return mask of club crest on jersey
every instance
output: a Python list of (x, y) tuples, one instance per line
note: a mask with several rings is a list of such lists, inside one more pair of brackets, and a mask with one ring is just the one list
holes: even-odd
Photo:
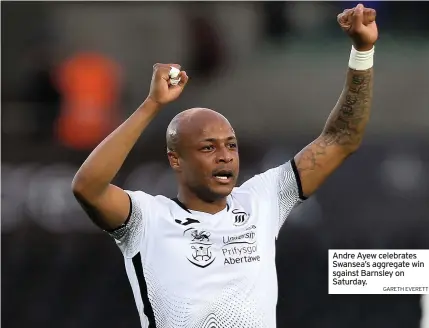
[(207, 267), (214, 262), (215, 258), (211, 250), (213, 244), (210, 240), (211, 233), (207, 231), (203, 230), (198, 230), (194, 228), (190, 228), (184, 231), (184, 235), (188, 238), (190, 242), (189, 247), (189, 252), (187, 256), (188, 261), (194, 265), (198, 267), (203, 268)]
[(250, 217), (248, 213), (235, 209), (231, 212), (234, 214), (234, 219), (233, 224), (236, 226), (241, 226), (247, 223)]

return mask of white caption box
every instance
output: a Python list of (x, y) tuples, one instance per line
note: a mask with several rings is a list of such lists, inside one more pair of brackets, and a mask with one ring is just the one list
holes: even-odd
[(352, 250), (334, 249), (329, 251), (329, 294), (429, 294), (429, 250)]

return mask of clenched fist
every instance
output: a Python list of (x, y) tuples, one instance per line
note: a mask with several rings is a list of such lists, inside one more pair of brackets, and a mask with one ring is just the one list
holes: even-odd
[(179, 97), (188, 81), (188, 77), (185, 71), (181, 71), (178, 77), (180, 77), (180, 81), (177, 86), (170, 83), (170, 78), (169, 74), (172, 66), (180, 70), (180, 65), (174, 64), (162, 64), (158, 63), (153, 66), (153, 72), (149, 95), (148, 98), (157, 103), (161, 105), (164, 105), (173, 101)]
[(376, 10), (369, 8), (365, 8), (361, 3), (354, 8), (347, 9), (336, 17), (340, 27), (352, 38), (355, 49), (359, 51), (371, 50), (378, 38), (378, 32), (375, 20), (376, 16)]

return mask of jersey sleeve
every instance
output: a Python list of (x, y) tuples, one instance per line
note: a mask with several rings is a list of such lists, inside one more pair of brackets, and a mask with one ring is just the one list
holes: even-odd
[(259, 174), (248, 180), (242, 185), (242, 188), (249, 189), (254, 196), (255, 196), (256, 202), (263, 202), (271, 207), (270, 213), (274, 213), (275, 218), (273, 222), (277, 236), (280, 229), (294, 207), (303, 202), (306, 198), (303, 194), (299, 174), (294, 159), (291, 160), (277, 167), (268, 170), (263, 173)]
[(145, 234), (148, 229), (150, 219), (153, 213), (155, 201), (155, 197), (141, 191), (129, 191), (124, 191), (128, 194), (130, 202), (130, 211), (127, 219), (121, 226), (111, 231), (107, 231), (110, 236), (113, 237), (117, 245), (125, 257), (130, 258), (138, 253)]

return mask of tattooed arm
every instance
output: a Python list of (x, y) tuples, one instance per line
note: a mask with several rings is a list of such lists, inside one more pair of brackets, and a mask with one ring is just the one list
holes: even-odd
[(332, 111), (320, 136), (295, 156), (295, 162), (300, 176), (302, 189), (304, 196), (310, 196), (325, 181), (327, 177), (333, 173), (348, 156), (358, 149), (362, 139), (366, 124), (369, 118), (373, 91), (373, 68), (364, 71), (348, 70), (346, 84), (336, 105)]
[(361, 143), (366, 124), (369, 118), (373, 91), (373, 47), (379, 35), (375, 21), (376, 13), (374, 9), (365, 8), (361, 3), (354, 8), (346, 10), (337, 16), (337, 20), (342, 30), (350, 36), (353, 42), (354, 48), (351, 53), (345, 86), (337, 103), (332, 111), (320, 136), (295, 156), (295, 163), (300, 179), (303, 196), (310, 196), (326, 179), (349, 156), (356, 151)]

